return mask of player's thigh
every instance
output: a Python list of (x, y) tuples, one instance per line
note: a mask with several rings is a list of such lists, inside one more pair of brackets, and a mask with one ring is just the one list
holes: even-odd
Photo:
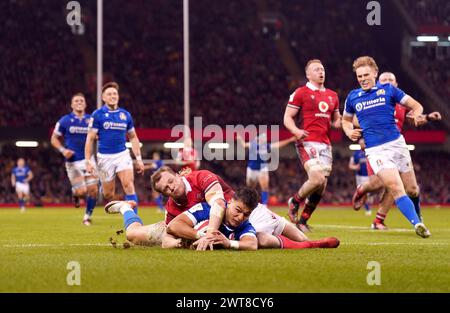
[(134, 194), (135, 191), (134, 186), (134, 174), (132, 169), (126, 169), (117, 173), (117, 175), (126, 194)]
[(86, 192), (86, 187), (84, 178), (85, 176), (85, 172), (82, 167), (81, 162), (85, 163), (83, 162), (85, 161), (78, 161), (74, 162), (66, 162), (65, 167), (66, 165), (66, 169), (67, 175), (71, 184), (73, 193), (78, 196), (83, 196)]
[(286, 224), (283, 230), (282, 235), (292, 240), (297, 241), (303, 241), (308, 240), (307, 236), (302, 232), (295, 226), (291, 223), (286, 223)]
[(250, 187), (254, 188), (257, 186), (258, 182), (258, 173), (259, 171), (251, 169), (252, 168), (247, 167), (246, 172), (246, 185)]
[(390, 168), (386, 168), (379, 171), (378, 170), (377, 176), (380, 178), (384, 185), (392, 195), (394, 199), (396, 199), (401, 196), (405, 195), (405, 190), (399, 173), (397, 169)]
[(287, 223), (286, 219), (271, 211), (265, 206), (260, 203), (253, 211), (250, 216), (249, 221), (254, 227), (257, 232), (264, 232), (275, 235), (280, 235), (288, 222)]
[(262, 249), (275, 248), (279, 248), (281, 244), (280, 245), (280, 240), (275, 236), (271, 234), (264, 232), (257, 232), (258, 248)]
[(258, 179), (261, 189), (267, 191), (269, 188), (269, 174), (268, 169), (261, 169), (259, 176), (259, 179)]

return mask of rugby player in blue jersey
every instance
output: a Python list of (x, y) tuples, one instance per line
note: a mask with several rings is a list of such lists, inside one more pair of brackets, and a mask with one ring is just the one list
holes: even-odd
[[(96, 172), (92, 159), (94, 141), (98, 135), (98, 148), (97, 159), (98, 175), (102, 184), (102, 192), (104, 197), (108, 200), (112, 200), (115, 194), (115, 177), (118, 176), (125, 194), (125, 200), (131, 200), (138, 203), (138, 198), (135, 192), (134, 182), (133, 163), (130, 153), (126, 146), (127, 135), (132, 147), (132, 149), (137, 161), (136, 164), (137, 174), (143, 174), (144, 170), (140, 148), (140, 143), (135, 130), (132, 117), (129, 112), (124, 109), (119, 107), (119, 85), (114, 82), (109, 82), (104, 85), (102, 89), (102, 99), (105, 105), (93, 113), (90, 121), (88, 134), (86, 139), (85, 150), (86, 170), (92, 174)], [(137, 205), (135, 209), (137, 212)]]
[(25, 164), (25, 160), (22, 158), (17, 159), (17, 166), (12, 169), (11, 180), (11, 185), (15, 188), (18, 198), (19, 205), (21, 212), (25, 212), (25, 205), (29, 198), (30, 190), (29, 182), (33, 179), (33, 174), (30, 168)]
[[(98, 193), (98, 177), (92, 174), (87, 172), (84, 151), (85, 144), (88, 131), (88, 127), (91, 116), (85, 113), (86, 105), (85, 96), (81, 93), (75, 93), (71, 99), (71, 104), (72, 112), (60, 118), (55, 127), (51, 139), (51, 144), (56, 149), (64, 156), (67, 175), (71, 184), (73, 196), (77, 198), (86, 197), (86, 208), (82, 223), (87, 226), (91, 225), (93, 211), (96, 205)], [(92, 156), (91, 160), (94, 167), (95, 161)], [(63, 146), (62, 139), (65, 141)]]
[[(366, 145), (366, 156), (374, 172), (381, 180), (384, 186), (394, 199), (396, 205), (402, 213), (414, 227), (417, 234), (424, 238), (430, 237), (430, 232), (420, 219), (415, 208), (415, 204), (406, 194), (403, 183), (408, 180), (408, 175), (413, 175), (411, 157), (404, 139), (397, 128), (394, 116), (396, 102), (411, 109), (409, 115), (416, 127), (423, 123), (423, 108), (421, 104), (401, 90), (390, 84), (382, 84), (376, 81), (378, 74), (378, 67), (374, 59), (368, 56), (364, 56), (354, 60), (353, 67), (357, 80), (361, 87), (350, 92), (346, 99), (342, 124), (345, 134), (353, 141), (357, 141), (362, 135)], [(359, 122), (360, 129), (354, 128), (352, 119), (355, 114)]]

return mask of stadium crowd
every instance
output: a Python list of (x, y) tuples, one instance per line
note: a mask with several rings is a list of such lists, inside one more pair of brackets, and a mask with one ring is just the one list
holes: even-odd
[[(3, 147), (2, 152), (3, 157), (0, 166), (0, 203), (16, 203), (16, 196), (10, 182), (11, 169), (15, 166), (16, 159), (20, 156), (25, 158), (35, 177), (31, 182), (31, 201), (38, 206), (48, 203), (68, 203), (72, 202), (70, 184), (66, 175), (63, 161), (59, 153), (49, 147), (43, 147), (36, 149), (28, 149), (20, 151), (11, 145)], [(450, 167), (450, 155), (443, 153), (434, 153), (433, 162), (429, 162), (429, 153), (413, 153), (412, 157), (415, 162), (417, 179), (422, 190), (422, 198), (424, 203), (450, 203), (450, 188), (447, 183), (450, 179), (450, 174), (441, 169)], [(278, 169), (270, 174), (270, 188), (271, 202), (285, 203), (298, 187), (298, 185), (306, 180), (306, 174), (301, 169), (297, 159), (281, 159)], [(350, 202), (355, 188), (354, 174), (348, 168), (348, 156), (342, 156), (336, 153), (333, 168), (323, 202), (337, 204)], [(245, 185), (246, 161), (202, 161), (201, 168), (210, 170), (220, 175), (235, 188)], [(135, 175), (135, 184), (140, 201), (145, 202), (151, 201), (150, 171), (146, 171), (144, 175)], [(117, 195), (118, 200), (122, 196), (122, 192), (119, 188)], [(151, 154), (143, 154), (143, 158), (150, 158)], [(168, 158), (169, 154), (163, 154), (163, 158)]]

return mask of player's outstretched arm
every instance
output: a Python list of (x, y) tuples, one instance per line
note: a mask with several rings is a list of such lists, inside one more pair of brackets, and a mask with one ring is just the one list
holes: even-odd
[(14, 174), (12, 174), (11, 177), (11, 183), (12, 187), (15, 187), (16, 182), (16, 178)]
[(257, 250), (258, 246), (257, 238), (254, 236), (243, 236), (238, 240), (231, 240), (224, 236), (221, 232), (217, 231), (216, 231), (212, 233), (213, 238), (212, 239), (214, 244), (217, 245), (221, 245), (222, 247), (226, 249), (245, 250)]
[(297, 140), (295, 136), (293, 136), (289, 138), (278, 142), (272, 143), (270, 147), (273, 148), (281, 148), (287, 146), (288, 144)]
[(226, 204), (225, 198), (223, 193), (223, 189), (219, 183), (215, 183), (205, 194), (205, 199), (212, 209), (210, 209), (209, 224), (207, 230), (208, 234), (214, 231), (218, 230), (223, 221)]
[(201, 233), (194, 229), (193, 223), (186, 214), (181, 214), (176, 217), (168, 224), (166, 232), (176, 238), (181, 238), (185, 239), (196, 240), (201, 237)]
[(423, 107), (420, 103), (410, 96), (404, 101), (406, 102), (402, 103), (411, 110), (408, 114), (409, 116), (412, 120), (413, 124), (417, 127), (422, 125), (426, 123), (426, 121), (423, 115)]

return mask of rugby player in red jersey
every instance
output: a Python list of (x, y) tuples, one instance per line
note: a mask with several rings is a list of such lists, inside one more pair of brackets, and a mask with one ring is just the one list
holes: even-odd
[[(339, 101), (337, 93), (324, 87), (325, 79), (325, 68), (320, 60), (315, 59), (308, 61), (305, 69), (308, 82), (305, 86), (298, 88), (290, 97), (284, 116), (284, 126), (297, 138), (296, 147), (298, 156), (308, 176), (308, 180), (304, 183), (295, 195), (288, 200), (289, 210), (288, 215), (292, 222), (296, 224), (298, 228), (304, 232), (311, 230), (307, 222), (321, 199), (326, 187), (327, 181), (332, 169), (332, 150), (330, 138), (330, 127), (341, 128), (341, 116), (339, 110)], [(303, 202), (305, 204), (299, 220), (298, 211)]]
[[(152, 175), (151, 179), (153, 188), (169, 198), (166, 207), (166, 221), (144, 226), (141, 219), (132, 211), (133, 203), (122, 201), (114, 201), (107, 204), (104, 209), (109, 213), (121, 213), (124, 217), (127, 239), (136, 244), (149, 245), (161, 245), (165, 248), (174, 248), (183, 246), (180, 236), (176, 237), (166, 232), (167, 227), (178, 216), (200, 203), (206, 202), (211, 208), (208, 228), (205, 236), (199, 232), (198, 240), (193, 244), (200, 250), (212, 249), (214, 241), (213, 233), (217, 232), (223, 220), (226, 205), (234, 195), (234, 191), (218, 176), (211, 172), (206, 170), (195, 171), (182, 176), (167, 167), (162, 167)], [(336, 248), (339, 244), (339, 240), (332, 237), (314, 241), (309, 241), (303, 233), (284, 219), (269, 210), (263, 205), (259, 204), (250, 217), (250, 221), (257, 231), (258, 243), (260, 248), (279, 248), (292, 249), (315, 248)]]

